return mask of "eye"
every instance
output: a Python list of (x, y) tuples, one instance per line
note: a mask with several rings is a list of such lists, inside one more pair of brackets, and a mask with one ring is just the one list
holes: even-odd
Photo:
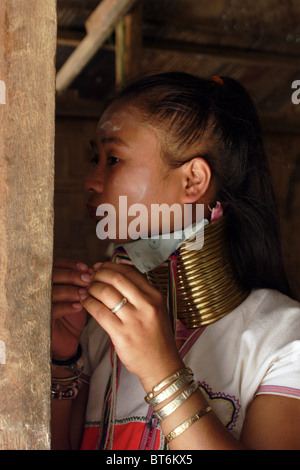
[(107, 159), (108, 165), (111, 166), (112, 166), (119, 162), (119, 159), (118, 158), (113, 156), (109, 156)]

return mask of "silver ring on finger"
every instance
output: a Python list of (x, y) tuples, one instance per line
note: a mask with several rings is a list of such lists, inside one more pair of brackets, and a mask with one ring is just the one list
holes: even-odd
[(111, 312), (115, 314), (118, 311), (127, 303), (127, 299), (124, 297), (122, 300), (111, 309)]

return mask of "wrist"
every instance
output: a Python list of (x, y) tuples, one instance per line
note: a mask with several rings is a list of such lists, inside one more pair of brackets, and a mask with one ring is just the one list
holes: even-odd
[(178, 360), (160, 367), (158, 370), (153, 371), (149, 374), (143, 378), (140, 378), (141, 383), (146, 393), (152, 390), (155, 386), (161, 382), (167, 377), (175, 373), (179, 370), (185, 368), (185, 365), (181, 358), (178, 358)]
[(65, 360), (58, 360), (52, 357), (52, 373), (57, 376), (64, 377), (77, 375), (78, 376), (80, 375), (83, 369), (84, 363), (84, 357), (80, 343), (77, 350), (75, 355)]
[(52, 356), (52, 364), (59, 366), (68, 366), (78, 361), (82, 355), (82, 349), (80, 343), (77, 348), (77, 349), (72, 356), (58, 357), (56, 357)]
[(54, 399), (63, 400), (67, 399), (67, 400), (76, 398), (81, 387), (82, 383), (80, 379), (83, 369), (83, 355), (81, 346), (79, 343), (78, 349), (75, 355), (68, 359), (62, 360), (52, 359), (52, 396)]

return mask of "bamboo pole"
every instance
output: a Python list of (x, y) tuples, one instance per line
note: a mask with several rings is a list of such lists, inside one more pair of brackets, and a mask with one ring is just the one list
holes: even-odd
[(127, 13), (137, 0), (102, 0), (102, 1), (86, 22), (86, 26), (87, 34), (62, 67), (57, 74), (56, 87), (58, 92), (65, 90), (73, 81), (92, 58), (112, 32), (123, 16)]
[(123, 88), (125, 84), (125, 45), (125, 21), (123, 17), (116, 27), (115, 33), (116, 37), (115, 46), (115, 61), (116, 83), (118, 87)]
[(139, 0), (131, 10), (118, 24), (116, 28), (116, 45), (115, 49), (116, 57), (116, 82), (118, 86), (123, 87), (127, 81), (139, 75), (141, 70), (142, 48), (142, 4)]

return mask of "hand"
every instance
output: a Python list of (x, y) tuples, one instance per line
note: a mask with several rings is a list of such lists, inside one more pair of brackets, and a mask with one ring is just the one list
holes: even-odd
[(80, 289), (85, 288), (90, 284), (93, 271), (84, 264), (73, 260), (59, 259), (54, 261), (53, 273), (52, 308), (52, 354), (54, 359), (61, 360), (65, 360), (75, 355), (78, 347), (80, 337), (86, 322), (87, 314), (79, 301), (80, 297)]
[[(109, 334), (119, 357), (128, 370), (139, 377), (146, 390), (165, 378), (166, 376), (184, 366), (178, 352), (168, 313), (163, 296), (148, 282), (144, 276), (131, 267), (105, 261), (95, 273), (93, 281), (85, 294), (81, 295), (81, 301), (83, 306)], [(110, 310), (122, 300), (124, 296), (128, 302), (114, 314)]]

